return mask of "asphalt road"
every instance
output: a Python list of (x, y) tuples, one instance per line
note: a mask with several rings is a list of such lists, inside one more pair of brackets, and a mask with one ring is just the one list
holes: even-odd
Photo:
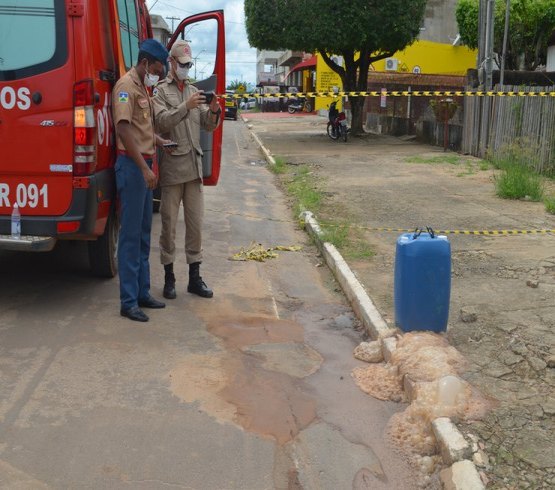
[[(164, 310), (152, 311), (150, 323), (138, 324), (119, 317), (118, 280), (97, 280), (88, 274), (84, 244), (62, 244), (49, 254), (0, 253), (0, 488), (55, 488), (318, 489), (412, 489), (411, 476), (406, 465), (385, 442), (384, 429), (391, 415), (403, 406), (377, 401), (360, 392), (351, 379), (350, 371), (360, 363), (352, 358), (352, 348), (362, 339), (354, 327), (353, 314), (303, 232), (296, 229), (283, 199), (242, 122), (225, 121), (223, 173), (219, 187), (206, 189), (205, 259), (201, 273), (216, 295), (211, 301), (187, 294), (183, 246), (179, 244), (178, 297)], [(302, 252), (281, 252), (279, 258), (263, 263), (229, 261), (228, 257), (254, 241), (269, 246), (302, 244)], [(152, 259), (153, 296), (161, 297), (163, 272), (158, 260), (159, 215), (154, 216)]]

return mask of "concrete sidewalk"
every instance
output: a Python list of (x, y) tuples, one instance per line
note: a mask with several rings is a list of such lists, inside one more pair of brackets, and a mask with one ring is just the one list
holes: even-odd
[[(482, 421), (472, 424), (471, 431), (478, 434), (491, 459), (481, 465), (494, 488), (551, 488), (555, 483), (554, 406), (555, 373), (553, 368), (555, 311), (555, 256), (553, 235), (531, 235), (501, 237), (449, 235), (453, 251), (452, 298), (448, 338), (472, 363), (465, 377), (475, 386), (498, 401), (498, 406)], [(327, 197), (318, 217), (322, 221), (349, 222), (368, 228), (413, 228), (427, 225), (444, 230), (554, 229), (555, 219), (546, 213), (541, 203), (506, 201), (495, 197), (491, 170), (474, 158), (445, 153), (440, 149), (376, 135), (350, 139), (347, 144), (329, 140), (325, 133), (326, 119), (318, 117), (262, 118), (252, 115), (249, 122), (270, 152), (295, 164), (307, 163)], [(368, 260), (346, 259), (387, 321), (393, 323), (393, 266), (396, 234), (367, 230), (364, 239), (372, 245), (376, 255)]]

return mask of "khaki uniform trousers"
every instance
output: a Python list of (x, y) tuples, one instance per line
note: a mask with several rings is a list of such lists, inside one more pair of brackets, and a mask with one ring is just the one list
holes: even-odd
[(175, 262), (175, 243), (176, 229), (181, 201), (183, 201), (185, 229), (185, 251), (187, 264), (198, 262), (202, 261), (202, 226), (204, 210), (203, 187), (202, 180), (198, 179), (184, 183), (164, 186), (161, 187), (161, 200), (160, 211), (162, 223), (162, 230), (160, 238), (160, 250), (162, 266)]

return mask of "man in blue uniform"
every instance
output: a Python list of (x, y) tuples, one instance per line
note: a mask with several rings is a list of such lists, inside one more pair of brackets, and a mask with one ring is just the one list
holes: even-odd
[(150, 320), (141, 308), (164, 308), (165, 304), (153, 298), (150, 294), (150, 280), (149, 261), (152, 214), (152, 190), (157, 186), (157, 178), (151, 168), (156, 144), (161, 142), (154, 132), (153, 117), (153, 107), (147, 88), (155, 85), (164, 74), (168, 53), (165, 47), (155, 39), (147, 39), (141, 44), (136, 66), (132, 67), (116, 84), (113, 91), (113, 116), (116, 129), (118, 156), (115, 167), (117, 189), (120, 203), (120, 231), (118, 249), (118, 264), (120, 284), (121, 315), (135, 321), (145, 322)]

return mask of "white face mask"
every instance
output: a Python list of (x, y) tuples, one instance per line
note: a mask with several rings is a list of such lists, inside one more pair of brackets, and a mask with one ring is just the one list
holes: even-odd
[(159, 80), (159, 76), (157, 75), (152, 74), (148, 72), (148, 64), (147, 66), (147, 70), (145, 74), (144, 81), (144, 85), (147, 87), (151, 87), (155, 85)]
[(144, 79), (144, 83), (146, 87), (151, 87), (157, 84), (159, 80), (159, 76), (158, 75), (154, 75), (147, 72)]
[(176, 73), (177, 76), (179, 80), (183, 80), (187, 79), (189, 71), (189, 68), (184, 68), (177, 66)]

